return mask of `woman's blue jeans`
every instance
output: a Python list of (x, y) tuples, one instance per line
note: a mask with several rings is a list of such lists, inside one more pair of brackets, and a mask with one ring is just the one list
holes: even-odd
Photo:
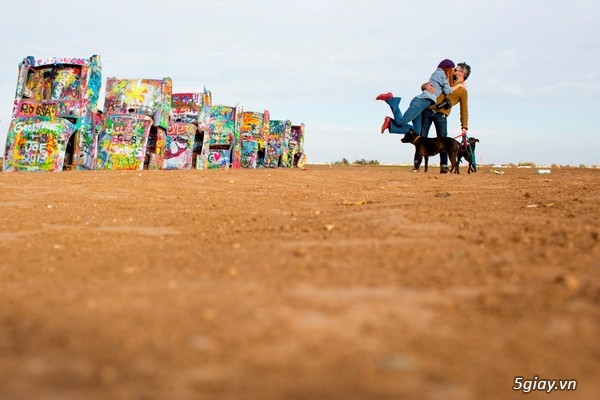
[[(406, 134), (411, 128), (416, 134), (421, 134), (422, 124), (422, 112), (430, 106), (432, 105), (431, 100), (417, 97), (412, 99), (408, 109), (407, 109), (403, 115), (398, 106), (402, 98), (399, 97), (393, 97), (385, 101), (389, 105), (394, 117), (393, 121), (391, 121), (389, 131), (395, 134)], [(412, 121), (412, 127), (410, 124)]]

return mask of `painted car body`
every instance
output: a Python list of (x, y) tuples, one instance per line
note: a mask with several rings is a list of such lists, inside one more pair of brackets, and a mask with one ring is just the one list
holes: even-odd
[(270, 125), (269, 110), (262, 112), (247, 111), (243, 113), (241, 132), (242, 155), (241, 164), (242, 168), (255, 168), (264, 166), (265, 154), (265, 146), (270, 130)]
[(197, 162), (197, 168), (207, 168), (211, 169), (226, 168), (240, 168), (241, 164), (242, 154), (240, 138), (240, 134), (243, 112), (242, 106), (238, 105), (234, 106), (214, 105), (211, 109), (208, 127), (207, 131), (209, 135), (209, 143), (207, 157), (205, 163)]
[(201, 93), (177, 93), (172, 95), (172, 104), (169, 128), (167, 132), (159, 131), (157, 136), (156, 151), (157, 156), (154, 167), (161, 169), (191, 169), (198, 163), (204, 164), (208, 157), (208, 149), (209, 135), (205, 135), (212, 100), (210, 91), (205, 90)]
[(95, 169), (126, 169), (141, 170), (145, 168), (154, 168), (160, 161), (156, 151), (157, 139), (164, 138), (169, 128), (169, 117), (171, 109), (172, 83), (171, 78), (155, 79), (127, 79), (107, 78), (104, 112), (105, 116), (103, 126), (98, 139), (98, 152), (95, 164)]
[(274, 168), (284, 165), (283, 155), (287, 156), (285, 145), (289, 140), (291, 133), (291, 120), (271, 120), (269, 133), (267, 138), (265, 159), (264, 166), (270, 168)]
[(5, 148), (3, 171), (46, 171), (55, 172), (62, 171), (65, 167), (86, 170), (92, 170), (96, 149), (95, 120), (101, 83), (101, 61), (99, 56), (95, 55), (88, 59), (68, 58), (55, 58), (35, 61), (34, 57), (26, 57), (20, 64), (12, 117)]
[(287, 154), (285, 158), (286, 162), (286, 166), (291, 167), (295, 167), (302, 166), (306, 161), (306, 157), (304, 153), (304, 141), (305, 125), (302, 123), (298, 125), (292, 125), (289, 140), (287, 144)]

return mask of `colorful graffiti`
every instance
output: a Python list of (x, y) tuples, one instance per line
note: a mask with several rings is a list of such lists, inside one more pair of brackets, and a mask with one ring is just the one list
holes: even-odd
[(162, 160), (162, 164), (159, 169), (191, 169), (194, 156), (193, 151), (197, 128), (196, 124), (181, 122), (170, 123), (169, 130), (165, 136), (161, 135), (160, 140), (157, 140), (157, 153)]
[[(93, 170), (93, 160), (95, 156), (95, 134), (93, 117), (97, 109), (98, 94), (101, 86), (101, 71), (100, 56), (94, 55), (89, 60), (74, 58), (56, 58), (36, 61), (33, 57), (27, 57), (20, 63), (13, 110), (13, 118), (7, 139), (5, 153), (5, 171), (23, 170), (48, 171), (62, 171), (66, 164), (70, 168)], [(54, 140), (65, 141), (65, 146), (48, 147), (48, 142), (40, 142), (38, 147), (52, 152), (43, 155), (44, 151), (36, 156), (22, 157), (20, 144), (34, 140)], [(38, 126), (44, 129), (51, 126), (48, 131), (33, 132)], [(60, 127), (66, 131), (62, 133), (55, 132)], [(52, 157), (46, 161), (44, 157)]]
[(80, 88), (81, 68), (70, 67), (66, 67), (59, 69), (54, 66), (50, 66), (34, 71), (29, 75), (25, 89), (23, 93), (25, 97), (35, 101), (46, 100), (76, 100), (80, 98), (81, 92)]
[[(265, 109), (264, 113), (247, 111), (243, 112), (241, 132), (242, 150), (242, 159), (241, 163), (243, 168), (255, 168), (258, 166), (262, 167), (264, 165), (265, 153), (265, 144), (268, 137), (270, 124), (269, 111)], [(256, 142), (256, 145), (250, 143), (247, 145), (243, 144), (246, 142)], [(250, 151), (255, 151), (255, 153), (250, 153)]]
[(104, 111), (106, 115), (135, 114), (140, 114), (148, 116), (153, 119), (153, 125), (168, 130), (168, 124), (171, 110), (172, 82), (171, 78), (157, 79), (127, 79), (107, 78), (106, 93)]
[(109, 116), (106, 118), (104, 128), (101, 132), (98, 139), (98, 154), (95, 167), (97, 169), (125, 169), (142, 170), (145, 162), (147, 143), (153, 120), (148, 116), (135, 115)]
[(210, 149), (208, 153), (208, 162), (209, 168), (214, 169), (228, 169), (231, 164), (231, 153), (230, 149), (220, 149), (216, 148), (214, 149)]
[(203, 98), (202, 93), (176, 93), (172, 95), (172, 104), (171, 117), (172, 121), (197, 124), (200, 113), (203, 106)]
[(96, 169), (142, 169), (146, 166), (156, 168), (161, 165), (163, 160), (157, 152), (157, 148), (165, 149), (165, 137), (168, 130), (171, 107), (172, 83), (171, 78), (155, 79), (126, 79), (108, 78), (107, 82), (105, 102), (105, 122), (98, 138), (98, 154), (95, 165)]
[(242, 141), (242, 157), (241, 164), (242, 168), (256, 168), (258, 161), (258, 156), (259, 144), (256, 140), (248, 139)]
[(74, 131), (74, 126), (68, 120), (52, 117), (17, 117), (12, 120), (9, 130), (9, 135), (12, 139), (4, 161), (4, 171), (62, 171), (67, 143)]
[[(204, 89), (203, 93), (177, 93), (172, 95), (171, 123), (165, 139), (164, 159), (162, 168), (169, 169), (189, 169), (195, 167), (205, 170), (208, 166), (209, 136), (206, 132), (209, 126), (210, 112), (212, 101), (211, 92)], [(157, 145), (157, 153), (163, 152)], [(177, 154), (177, 157), (170, 157), (169, 154)], [(184, 151), (184, 142), (187, 144)]]
[(265, 163), (265, 167), (273, 168), (283, 166), (284, 162), (283, 158), (284, 154), (287, 156), (287, 146), (291, 132), (291, 121), (287, 120), (271, 120), (269, 134), (267, 140)]
[(67, 118), (79, 115), (81, 114), (81, 103), (77, 101), (44, 101), (43, 103), (38, 101), (30, 101), (24, 100), (19, 103), (17, 115), (23, 117), (39, 116), (48, 117), (60, 117)]
[(285, 158), (287, 165), (285, 165), (291, 167), (298, 166), (299, 161), (304, 154), (304, 131), (305, 127), (303, 123), (297, 125), (292, 125), (289, 140), (287, 144), (287, 154)]
[(243, 113), (242, 126), (241, 133), (242, 139), (247, 138), (251, 138), (258, 141), (263, 141), (263, 133), (264, 113), (247, 111)]
[(97, 108), (102, 81), (102, 69), (99, 56), (95, 55), (87, 59), (57, 57), (43, 60), (27, 57), (20, 62), (12, 116), (5, 148), (3, 171), (61, 171), (65, 169), (190, 169), (280, 167), (293, 167), (306, 160), (303, 150), (304, 124), (294, 125), (288, 120), (270, 120), (269, 111), (257, 112), (244, 112), (241, 106), (213, 106), (211, 91), (172, 94), (172, 82), (170, 78), (156, 79), (107, 79), (103, 112)]
[(210, 125), (211, 129), (211, 138), (210, 143), (213, 144), (231, 143), (235, 136), (237, 130), (235, 114), (236, 114), (236, 107), (218, 106), (219, 105), (211, 107)]
[(240, 140), (240, 131), (242, 112), (242, 107), (238, 105), (234, 107), (220, 105), (216, 105), (211, 107), (208, 129), (206, 131), (209, 135), (209, 146), (207, 162), (207, 167), (211, 169), (220, 168), (239, 168), (241, 164), (242, 154)]

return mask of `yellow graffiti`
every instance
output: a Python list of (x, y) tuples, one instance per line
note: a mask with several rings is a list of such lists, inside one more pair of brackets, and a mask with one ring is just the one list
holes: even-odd
[(125, 94), (126, 102), (130, 104), (134, 103), (142, 104), (144, 101), (144, 96), (147, 92), (148, 88), (144, 85), (138, 85), (138, 82), (134, 81), (129, 88), (129, 89)]

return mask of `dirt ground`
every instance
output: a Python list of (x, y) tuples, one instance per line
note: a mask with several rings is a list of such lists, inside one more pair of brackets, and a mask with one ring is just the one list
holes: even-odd
[[(504, 169), (500, 175), (483, 166), (474, 174), (411, 173), (408, 167), (309, 166), (305, 169), (189, 171), (110, 171), (46, 173), (0, 173), (0, 398), (4, 400), (57, 399), (461, 399), (600, 399), (600, 169), (553, 169), (550, 175), (537, 175), (533, 169)], [(577, 380), (576, 391), (513, 391), (519, 375), (525, 380)]]

